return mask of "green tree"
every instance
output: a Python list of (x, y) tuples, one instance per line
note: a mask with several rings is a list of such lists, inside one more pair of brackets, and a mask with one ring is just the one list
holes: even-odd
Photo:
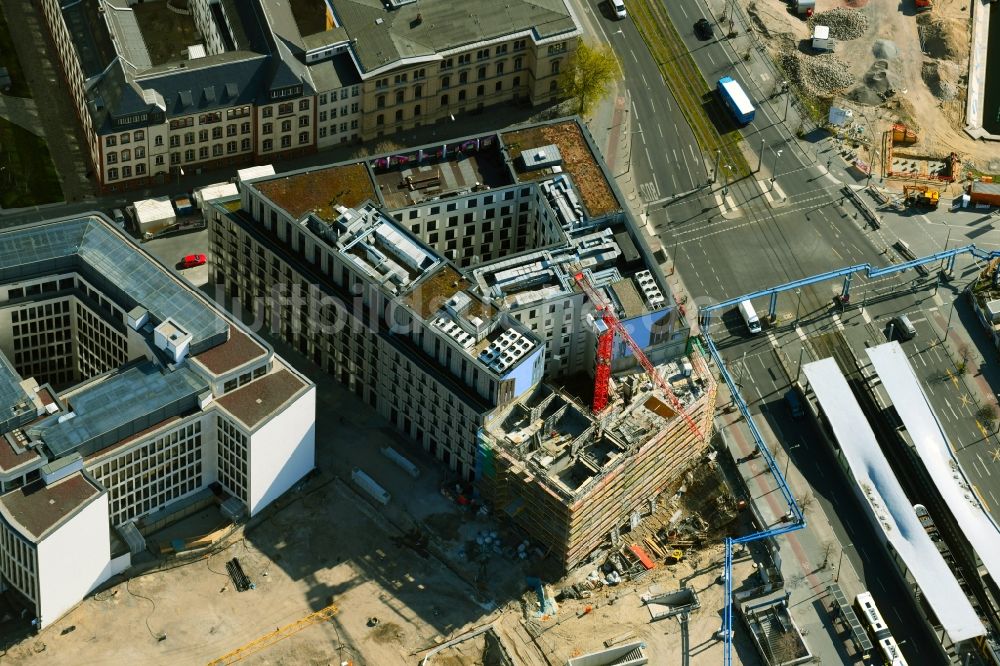
[(572, 100), (575, 112), (580, 115), (588, 114), (596, 102), (606, 95), (609, 84), (617, 78), (619, 71), (617, 60), (609, 47), (605, 46), (592, 47), (580, 41), (578, 47), (560, 72), (559, 87), (564, 96)]

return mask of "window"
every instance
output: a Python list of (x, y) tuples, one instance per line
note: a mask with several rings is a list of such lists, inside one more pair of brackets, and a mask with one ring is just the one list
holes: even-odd
[(418, 105), (415, 105), (413, 115), (416, 117), (421, 115), (421, 107), (418, 103)]
[(403, 110), (400, 109), (395, 112), (395, 119), (398, 123), (399, 122), (403, 120)]
[(479, 67), (477, 71), (477, 78), (478, 80), (482, 80), (486, 78), (486, 67)]
[(131, 151), (128, 149), (123, 149), (120, 154), (120, 158), (123, 162), (131, 160)]
[(520, 84), (520, 77), (518, 76), (514, 78), (512, 83), (513, 87), (517, 88)]
[(294, 103), (290, 102), (278, 104), (278, 115), (280, 116), (292, 114), (294, 111)]
[(287, 135), (281, 137), (281, 148), (285, 149), (291, 147), (291, 137)]
[(172, 152), (170, 155), (170, 160), (172, 165), (180, 164), (181, 160), (181, 156), (179, 152)]
[(359, 103), (352, 103), (350, 108), (350, 112), (353, 113), (358, 113), (359, 111)]
[(290, 132), (291, 130), (291, 120), (284, 120), (281, 124), (281, 131), (284, 132)]
[(560, 69), (560, 60), (554, 60), (551, 64), (551, 74), (555, 75), (559, 73)]
[(119, 140), (120, 144), (124, 145), (129, 143), (131, 138), (129, 133), (124, 133), (120, 135)]
[(471, 61), (471, 54), (461, 54), (458, 58), (458, 65), (460, 66), (469, 64)]
[(268, 118), (272, 117), (273, 113), (273, 107), (269, 106), (267, 106), (263, 108), (262, 117), (264, 118)]
[(449, 102), (449, 96), (446, 94), (441, 96), (440, 104), (443, 108), (444, 107), (448, 106)]
[(299, 135), (299, 141), (298, 141), (300, 145), (308, 143), (309, 139), (309, 133), (307, 132), (300, 132)]
[(122, 169), (122, 178), (130, 178), (132, 175), (132, 171), (131, 166), (123, 166)]
[(250, 132), (250, 128), (251, 126), (249, 122), (242, 122), (240, 130), (241, 134), (249, 134)]
[(319, 138), (325, 138), (327, 135), (327, 127), (323, 126), (319, 128), (318, 133)]
[(214, 127), (212, 130), (212, 136), (213, 140), (217, 140), (222, 138), (223, 134), (223, 127)]
[(351, 97), (355, 97), (359, 96), (360, 92), (360, 86), (356, 85), (351, 87)]
[(212, 147), (212, 153), (214, 157), (222, 156), (223, 152), (223, 148), (222, 144), (217, 144)]
[(319, 103), (321, 106), (327, 104), (327, 95), (328, 94), (324, 93), (319, 96)]
[(327, 118), (327, 111), (321, 111), (318, 118), (320, 123), (326, 122)]
[(466, 92), (464, 89), (459, 91), (458, 100), (460, 102), (465, 100), (466, 98)]
[(420, 98), (422, 95), (422, 87), (421, 85), (417, 85), (414, 89), (414, 98)]
[(273, 148), (273, 143), (271, 139), (267, 139), (263, 141), (262, 148), (263, 152), (270, 152)]
[(503, 45), (498, 45), (496, 49), (496, 55), (499, 56), (506, 54), (508, 49), (508, 45), (506, 44), (501, 44)]
[(395, 101), (396, 104), (401, 104), (403, 103), (405, 98), (404, 93), (402, 90), (400, 90), (396, 92)]
[(495, 85), (495, 91), (497, 92), (501, 92), (503, 87), (503, 82), (501, 81), (497, 81)]
[(209, 133), (207, 129), (203, 129), (198, 132), (198, 142), (204, 142), (208, 141)]
[(394, 80), (394, 84), (397, 85), (407, 82), (407, 73), (402, 73), (404, 74), (399, 74), (395, 75)]
[(245, 138), (241, 140), (241, 150), (243, 151), (247, 151), (251, 149), (251, 143), (249, 138)]
[(550, 82), (549, 91), (551, 93), (555, 93), (557, 90), (557, 82), (553, 80), (553, 81)]
[(310, 100), (307, 98), (299, 101), (299, 111), (305, 111), (309, 110), (310, 106)]
[(237, 135), (238, 128), (237, 128), (236, 124), (229, 124), (226, 128), (226, 137), (233, 137)]
[(144, 141), (145, 139), (143, 130), (136, 130), (135, 133), (134, 140), (137, 142)]
[(300, 128), (304, 127), (308, 127), (310, 123), (310, 117), (306, 115), (307, 116), (300, 116), (298, 125)]
[(561, 53), (565, 51), (568, 44), (565, 41), (557, 44), (552, 44), (548, 46), (548, 55), (553, 55)]
[(350, 125), (351, 129), (358, 129), (359, 125), (359, 120), (355, 119), (350, 122)]
[(105, 147), (113, 147), (117, 145), (117, 138), (114, 136), (107, 136), (105, 140)]
[(140, 163), (135, 166), (135, 172), (137, 176), (146, 175), (146, 166), (144, 163)]
[(184, 136), (184, 141), (185, 145), (192, 145), (195, 141), (195, 134), (192, 132), (187, 132)]
[(349, 106), (345, 105), (341, 107), (340, 112), (342, 116), (347, 115), (348, 113), (348, 107)]
[(201, 146), (198, 151), (199, 159), (203, 160), (208, 158), (209, 154), (207, 146)]
[(468, 72), (464, 71), (460, 73), (459, 78), (459, 84), (464, 84), (468, 82)]
[(514, 58), (513, 65), (513, 69), (516, 71), (521, 70), (523, 66), (523, 59), (520, 55)]
[(518, 50), (523, 50), (526, 46), (526, 40), (521, 39), (519, 40), (515, 40), (513, 44), (513, 50), (517, 51)]
[(117, 154), (115, 151), (107, 152), (106, 159), (107, 164), (116, 164), (118, 160)]
[(226, 144), (226, 152), (230, 154), (237, 152), (237, 143), (234, 141), (228, 141)]
[(496, 66), (496, 72), (497, 76), (502, 76), (504, 73), (504, 62), (499, 62)]
[(442, 89), (446, 89), (450, 87), (450, 76), (444, 76), (441, 80), (441, 87)]
[(164, 163), (164, 159), (163, 155), (156, 155), (154, 161), (154, 165), (157, 166), (162, 166)]
[(488, 48), (477, 51), (477, 60), (482, 60), (490, 57), (490, 50), (491, 49)]
[(425, 70), (426, 69), (422, 68), (417, 70), (413, 73), (413, 78), (414, 80), (421, 79), (425, 78), (426, 74)]
[(184, 155), (185, 161), (193, 161), (195, 158), (195, 154), (193, 149), (187, 149)]
[(477, 97), (481, 97), (484, 96), (484, 86), (480, 84), (477, 88), (477, 92), (476, 93)]
[(118, 170), (116, 167), (108, 168), (108, 180), (116, 180), (118, 177)]
[(377, 98), (376, 103), (376, 107), (380, 109), (385, 107), (385, 102), (386, 100), (385, 95), (379, 95)]
[(262, 125), (262, 135), (269, 135), (273, 133), (273, 124), (269, 122)]
[(163, 145), (163, 136), (158, 134), (155, 138), (154, 143), (155, 146), (159, 147)]

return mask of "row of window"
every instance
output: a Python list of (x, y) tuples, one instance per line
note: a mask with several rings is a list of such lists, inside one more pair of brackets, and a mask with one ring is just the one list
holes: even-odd
[[(289, 115), (295, 112), (295, 102), (285, 102), (277, 105), (277, 116)], [(298, 101), (298, 111), (308, 111), (310, 107), (310, 98), (305, 98)], [(274, 114), (274, 106), (265, 106), (262, 110), (262, 118), (271, 118)]]
[(329, 125), (329, 129), (325, 126), (319, 127), (319, 137), (324, 138), (328, 136), (336, 136), (338, 133), (345, 134), (350, 130), (357, 130), (359, 127), (359, 122), (356, 118), (349, 122), (351, 123), (343, 122), (339, 124), (339, 131), (337, 123), (332, 123)]
[[(218, 140), (223, 138), (223, 127), (214, 127), (210, 132), (206, 129), (199, 130), (197, 135), (193, 132), (188, 132), (183, 135), (183, 140), (185, 145), (191, 145), (197, 142), (202, 143), (211, 140)], [(225, 126), (225, 137), (233, 137), (237, 136), (237, 124), (233, 123)], [(239, 125), (239, 133), (243, 135), (251, 134), (251, 126), (250, 122), (244, 122)], [(170, 137), (170, 147), (177, 147), (181, 144), (181, 139), (180, 135), (174, 135)]]
[[(292, 137), (287, 135), (281, 137), (280, 142), (280, 149), (286, 149), (292, 147)], [(262, 152), (270, 152), (274, 150), (274, 144), (272, 139), (265, 139), (262, 144)], [(301, 132), (298, 136), (298, 145), (304, 145), (309, 143), (309, 132)]]
[(34, 547), (29, 544), (2, 521), (0, 521), (0, 573), (6, 581), (18, 590), (31, 601), (37, 600), (37, 553)]
[[(348, 91), (348, 88), (342, 88), (339, 92), (339, 100), (345, 100), (349, 97), (358, 97), (360, 94), (360, 85), (354, 85)], [(338, 92), (331, 92), (329, 93), (321, 93), (319, 96), (319, 106), (325, 106), (328, 102), (333, 103), (338, 99)]]
[[(360, 103), (356, 102), (349, 105), (344, 105), (340, 107), (340, 115), (345, 116), (358, 113), (360, 110)], [(334, 107), (327, 112), (326, 110), (319, 112), (319, 122), (326, 122), (328, 117), (333, 119), (338, 117), (337, 107)]]
[[(123, 163), (132, 160), (132, 152), (128, 149), (124, 149), (119, 152), (113, 151), (109, 151), (106, 156), (107, 164), (116, 164), (120, 159)], [(145, 158), (146, 152), (144, 147), (139, 146), (135, 148), (134, 155), (137, 160)]]
[(239, 498), (245, 503), (249, 502), (249, 494), (247, 470), (248, 451), (246, 435), (240, 431), (226, 418), (218, 416), (218, 479), (220, 484), (234, 496)]
[(145, 131), (141, 129), (130, 132), (126, 132), (116, 135), (110, 135), (105, 137), (105, 147), (113, 147), (120, 143), (122, 145), (128, 144), (132, 141), (140, 142), (145, 140)]
[[(394, 119), (397, 123), (405, 120), (404, 109), (397, 109), (394, 114)], [(447, 107), (450, 103), (450, 96), (447, 94), (443, 94), (440, 99), (440, 103), (441, 107)], [(412, 117), (416, 118), (422, 115), (422, 106), (418, 104), (413, 107)], [(479, 85), (476, 90), (476, 97), (479, 98), (486, 96), (484, 85)], [(494, 88), (494, 94), (503, 92), (503, 81), (496, 81)], [(457, 101), (462, 102), (467, 99), (467, 91), (463, 89), (458, 92)], [(376, 116), (376, 125), (385, 125), (385, 117), (383, 113)], [(513, 86), (516, 87), (520, 85), (520, 77), (514, 77)]]
[[(274, 129), (274, 124), (271, 122), (266, 122), (262, 124), (262, 135), (269, 135), (273, 133)], [(298, 116), (298, 127), (302, 128), (310, 126), (310, 116)], [(280, 129), (281, 132), (288, 132), (292, 131), (292, 124), (291, 120), (285, 120), (281, 122)]]

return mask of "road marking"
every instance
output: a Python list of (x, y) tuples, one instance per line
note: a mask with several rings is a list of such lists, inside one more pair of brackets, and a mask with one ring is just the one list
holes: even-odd
[(674, 157), (674, 161), (679, 163), (678, 155), (676, 149), (671, 149)]
[(641, 73), (640, 75), (643, 82), (645, 88), (648, 89), (649, 89), (649, 85), (646, 79), (645, 78), (644, 74)]
[(630, 48), (630, 53), (632, 56), (635, 63), (638, 64), (638, 61), (636, 56), (634, 52)]
[[(663, 133), (662, 126), (658, 124), (657, 123), (657, 128), (659, 133), (661, 137), (661, 139), (665, 138)], [(676, 150), (675, 152), (675, 157), (676, 155)]]
[(780, 196), (783, 201), (787, 199), (786, 195), (778, 183), (775, 181), (773, 184), (773, 188)]
[(652, 99), (649, 100), (650, 106), (654, 114), (656, 113), (655, 105), (652, 100)]
[(688, 145), (692, 155), (693, 159), (697, 162), (697, 156), (694, 150), (693, 145), (689, 143)]
[(711, 54), (711, 50), (706, 50), (705, 54), (708, 58), (714, 67), (717, 64)]
[(985, 469), (988, 476), (992, 476), (992, 474), (989, 470), (988, 467), (979, 454), (977, 452), (976, 456), (979, 461), (983, 466), (984, 470)]
[(807, 341), (807, 336), (801, 327), (795, 326), (795, 331), (798, 336), (804, 345)]
[(994, 502), (995, 503), (999, 505), (1000, 505), (1000, 500), (999, 502), (991, 489), (989, 492), (989, 493)]
[(730, 211), (734, 211), (738, 208), (731, 194), (726, 194), (725, 200)]
[(689, 18), (687, 13), (683, 5), (683, 4), (678, 3), (678, 7), (680, 8), (686, 19)]
[(985, 478), (983, 474), (980, 470), (978, 465), (977, 465), (975, 460), (973, 460), (972, 463), (973, 467), (980, 478)]
[(863, 307), (861, 311), (862, 317), (866, 324), (871, 324), (873, 320), (867, 310)]
[(835, 313), (831, 316), (834, 322), (837, 329), (843, 332), (846, 328), (840, 318), (839, 314)]

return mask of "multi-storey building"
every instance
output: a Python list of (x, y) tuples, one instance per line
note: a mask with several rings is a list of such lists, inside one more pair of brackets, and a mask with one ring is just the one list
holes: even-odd
[[(0, 233), (0, 590), (14, 589), (40, 625), (50, 624), (107, 577), (129, 566), (130, 555), (145, 548), (140, 533), (167, 514), (172, 504), (214, 497), (208, 486), (219, 484), (228, 513), (254, 515), (314, 468), (315, 386), (200, 293), (145, 254), (109, 221), (96, 215), (16, 227)], [(118, 533), (130, 548), (112, 550), (111, 531)]]
[(42, 9), (85, 134), (98, 182), (106, 190), (134, 187), (194, 169), (298, 155), (345, 142), (365, 140), (500, 103), (523, 100), (536, 105), (554, 98), (559, 70), (575, 46), (580, 30), (566, 0), (538, 3), (527, 0), (511, 0), (502, 4), (479, 0), (463, 3), (459, 14), (451, 0), (427, 0), (373, 5), (355, 0), (321, 0), (218, 2), (195, 0), (180, 10), (165, 2), (134, 3), (129, 0), (82, 0), (72, 3), (42, 0)]
[[(512, 492), (498, 446), (483, 445), (516, 404), (533, 401), (543, 381), (580, 386), (580, 377), (593, 374), (598, 336), (604, 328), (575, 277), (581, 272), (613, 304), (622, 322), (653, 363), (667, 363), (684, 355), (689, 331), (681, 307), (673, 301), (654, 257), (626, 211), (585, 130), (574, 120), (507, 133), (472, 137), (355, 162), (261, 178), (241, 184), (239, 198), (214, 203), (209, 213), (213, 279), (226, 297), (349, 387), (390, 423), (466, 481), (479, 481), (485, 493), (499, 501)], [(557, 544), (531, 522), (523, 526), (551, 546), (565, 564), (573, 564), (618, 524), (620, 510), (641, 508), (705, 446), (715, 389), (704, 369), (677, 380), (701, 422), (701, 433), (689, 435), (676, 411), (646, 406), (647, 415), (622, 417), (621, 434), (609, 427), (598, 446), (617, 446), (613, 475), (623, 483), (609, 485), (598, 506), (602, 516)], [(615, 345), (611, 366), (616, 373), (635, 372), (638, 362), (623, 343)], [(583, 430), (591, 434), (595, 423), (576, 398)], [(643, 484), (633, 483), (640, 460), (635, 447), (642, 449)], [(631, 402), (623, 393), (608, 416)], [(579, 498), (591, 491), (580, 482), (572, 488)], [(652, 424), (648, 430), (633, 427), (633, 421)]]

